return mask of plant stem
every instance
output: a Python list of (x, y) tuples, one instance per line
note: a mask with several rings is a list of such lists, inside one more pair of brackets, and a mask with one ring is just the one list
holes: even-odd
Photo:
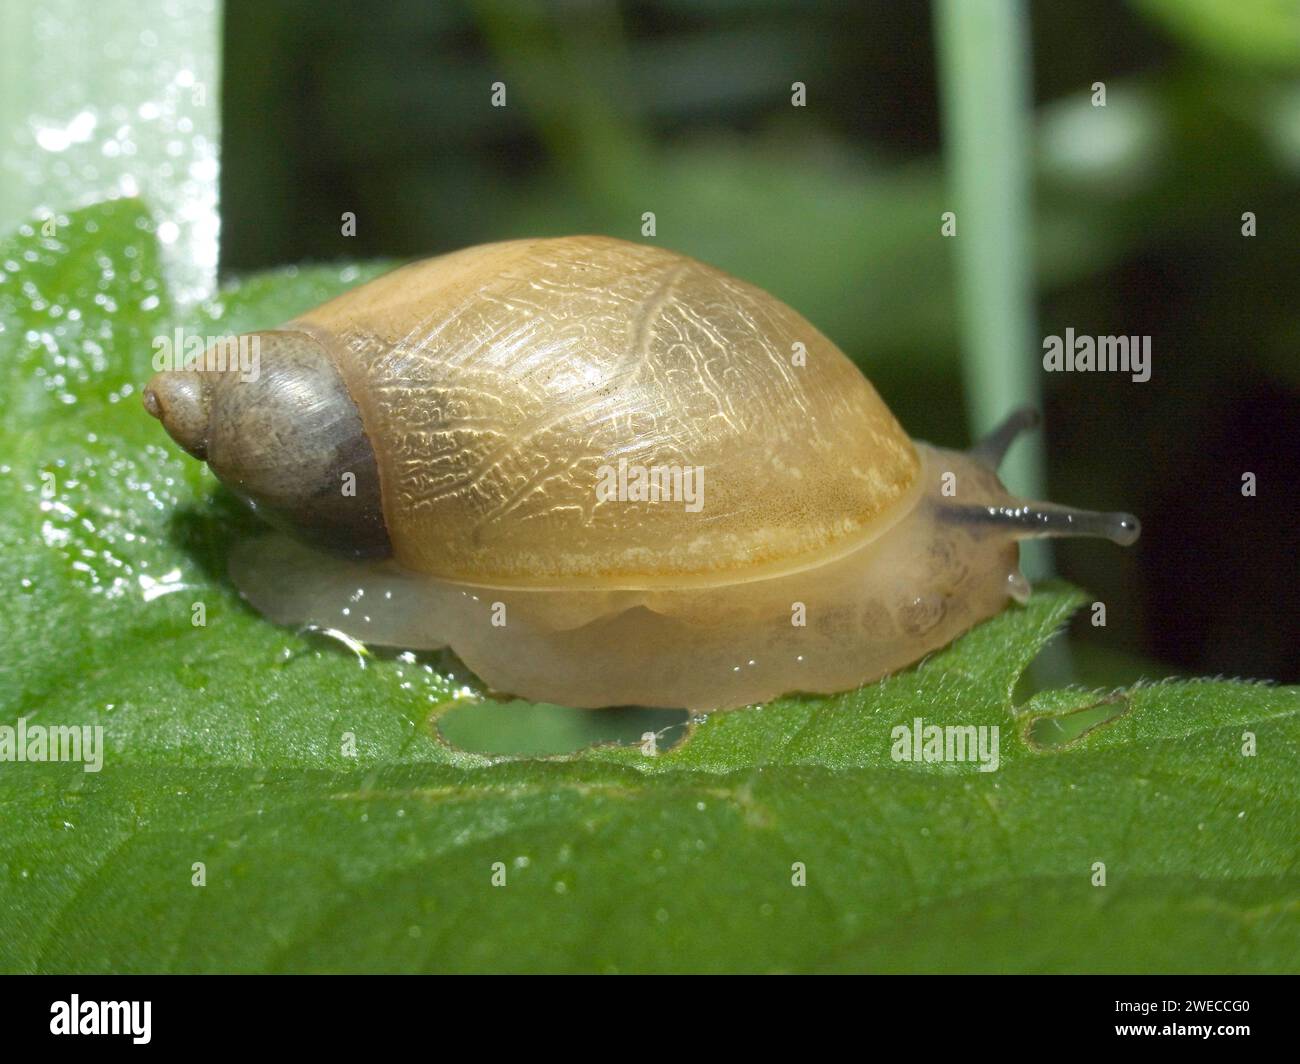
[[(1028, 403), (1041, 410), (1041, 392), (1035, 355), (1032, 263), (1029, 250), (1030, 200), (1029, 178), (1030, 118), (1028, 15), (1022, 0), (935, 0), (938, 61), (949, 181), (957, 219), (955, 243), (958, 293), (963, 339), (963, 373), (973, 437), (980, 438), (1017, 407)], [(1041, 499), (1045, 490), (1042, 436), (1032, 436), (1015, 444), (1001, 470), (1010, 489), (1028, 498)], [(1030, 576), (1043, 575), (1051, 566), (1045, 545), (1024, 552)]]

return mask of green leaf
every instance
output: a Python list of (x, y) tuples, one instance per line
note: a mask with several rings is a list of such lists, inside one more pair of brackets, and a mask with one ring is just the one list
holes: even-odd
[[(161, 285), (151, 223), (138, 204), (119, 200), (64, 218), (53, 238), (25, 230), (0, 245), (0, 578), (10, 594), (0, 631), (0, 723), (103, 726), (107, 752), (97, 773), (74, 763), (1, 763), (0, 969), (28, 971), (803, 970), (1293, 970), (1300, 952), (1300, 884), (1295, 873), (1300, 690), (1219, 680), (1143, 685), (1117, 692), (1046, 691), (1017, 708), (1012, 694), (1028, 661), (1086, 598), (1065, 585), (1048, 586), (909, 671), (834, 698), (796, 697), (695, 722), (680, 745), (656, 755), (614, 744), (553, 758), (486, 757), (443, 743), (431, 719), (464, 692), (467, 678), (444, 656), (368, 655), (269, 624), (244, 607), (224, 576), (225, 550), (247, 522), (204, 471), (167, 442), (137, 402), (156, 336), (180, 326), (209, 334), (273, 325), (381, 268), (287, 270), (243, 282), (182, 320)], [(925, 724), (999, 726), (999, 766), (894, 761), (894, 728)], [(193, 603), (206, 605), (206, 627), (191, 624)], [(343, 755), (343, 733), (356, 735), (356, 758)], [(1257, 755), (1243, 756), (1243, 732), (1253, 732)]]

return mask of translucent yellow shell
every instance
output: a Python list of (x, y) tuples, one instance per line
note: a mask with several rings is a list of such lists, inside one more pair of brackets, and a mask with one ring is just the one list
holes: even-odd
[[(786, 571), (866, 539), (915, 486), (920, 462), (909, 438), (860, 371), (804, 318), (774, 297), (703, 263), (665, 250), (601, 236), (490, 243), (410, 265), (322, 305), (286, 327), (308, 332), (330, 350), (359, 409), (377, 458), (385, 516), (396, 559), (407, 569), (452, 580), (501, 586), (644, 586), (705, 584)], [(696, 470), (704, 492), (701, 505), (600, 496), (597, 487), (617, 473), (622, 459), (627, 469)]]

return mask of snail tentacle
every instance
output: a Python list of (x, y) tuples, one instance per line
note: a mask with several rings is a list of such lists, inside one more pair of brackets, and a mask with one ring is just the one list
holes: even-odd
[(1020, 502), (1009, 505), (959, 506), (944, 508), (944, 517), (957, 523), (1001, 526), (1013, 530), (1014, 539), (1069, 538), (1103, 538), (1123, 546), (1133, 545), (1140, 536), (1140, 522), (1134, 515), (1123, 512), (1099, 512), (1040, 502)]
[(1037, 427), (1041, 422), (1041, 415), (1034, 407), (1026, 405), (1015, 410), (1005, 418), (1002, 423), (970, 448), (969, 456), (992, 470), (997, 470), (1013, 442), (1023, 433)]

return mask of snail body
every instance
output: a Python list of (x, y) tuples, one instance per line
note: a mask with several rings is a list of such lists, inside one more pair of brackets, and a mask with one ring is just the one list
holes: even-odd
[(1134, 518), (1019, 503), (996, 478), (996, 461), (1029, 418), (1019, 414), (974, 452), (958, 453), (911, 441), (862, 373), (803, 317), (762, 290), (689, 258), (601, 236), (486, 244), (403, 267), (256, 337), (261, 369), (255, 379), (204, 368), (162, 371), (145, 389), (145, 404), (176, 441), (285, 534), (236, 546), (230, 570), (246, 599), (275, 621), (341, 630), (364, 642), (418, 649), (450, 646), (490, 687), (531, 699), (585, 707), (636, 704), (710, 710), (749, 704), (793, 691), (843, 691), (911, 663), (1029, 591), (1018, 569), (1018, 539), (1031, 535), (1100, 534), (1124, 543), (1137, 538)]

